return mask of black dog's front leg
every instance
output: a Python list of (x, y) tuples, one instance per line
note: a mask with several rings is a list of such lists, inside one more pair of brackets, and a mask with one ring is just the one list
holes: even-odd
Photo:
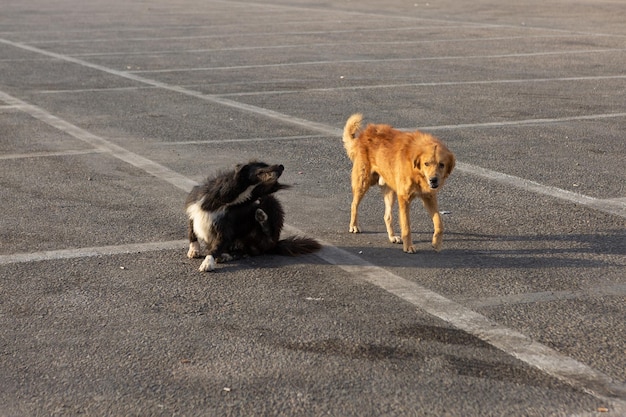
[(216, 237), (208, 251), (208, 254), (200, 266), (198, 271), (205, 272), (212, 271), (215, 269), (217, 262), (226, 262), (233, 259), (228, 252), (229, 248), (232, 246), (233, 238), (230, 233), (217, 233)]
[(189, 220), (188, 225), (188, 229), (189, 249), (187, 255), (187, 257), (191, 259), (194, 258), (198, 258), (202, 256), (201, 250), (201, 246), (193, 229), (193, 220)]

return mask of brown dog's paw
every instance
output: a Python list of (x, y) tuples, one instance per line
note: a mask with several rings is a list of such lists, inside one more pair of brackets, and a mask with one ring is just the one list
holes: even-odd
[(442, 247), (442, 238), (439, 234), (439, 236), (433, 236), (432, 245), (432, 246), (436, 252), (437, 252), (441, 251)]
[(403, 250), (405, 253), (414, 254), (417, 252), (416, 248), (412, 245), (408, 245), (403, 248)]
[(361, 233), (361, 231), (359, 227), (355, 225), (356, 226), (350, 226), (349, 232), (352, 233)]
[(391, 243), (396, 244), (402, 244), (403, 242), (401, 237), (397, 236), (390, 236), (389, 239)]

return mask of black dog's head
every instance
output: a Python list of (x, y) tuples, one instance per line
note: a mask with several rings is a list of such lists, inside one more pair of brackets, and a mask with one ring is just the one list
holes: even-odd
[(246, 164), (240, 164), (235, 167), (235, 180), (237, 184), (237, 188), (241, 190), (241, 195), (236, 199), (241, 202), (250, 200), (254, 200), (260, 197), (271, 194), (281, 189), (289, 188), (286, 186), (277, 182), (284, 170), (284, 165), (269, 165), (263, 162), (252, 161)]

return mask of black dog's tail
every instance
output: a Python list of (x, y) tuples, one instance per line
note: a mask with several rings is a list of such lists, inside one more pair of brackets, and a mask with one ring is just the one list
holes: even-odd
[(305, 237), (291, 236), (284, 239), (279, 240), (273, 251), (275, 254), (287, 256), (295, 256), (313, 253), (321, 249), (322, 245), (314, 239)]

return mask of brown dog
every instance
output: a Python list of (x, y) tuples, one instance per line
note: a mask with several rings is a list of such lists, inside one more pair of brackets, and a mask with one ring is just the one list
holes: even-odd
[[(357, 233), (361, 231), (358, 225), (358, 206), (370, 186), (378, 183), (382, 189), (385, 206), (384, 219), (389, 239), (393, 243), (403, 243), (403, 251), (414, 254), (416, 250), (412, 243), (409, 211), (411, 201), (416, 197), (420, 197), (432, 218), (434, 226), (432, 245), (437, 252), (442, 248), (443, 223), (438, 208), (437, 193), (455, 166), (455, 157), (443, 143), (431, 135), (417, 131), (413, 132), (403, 132), (383, 124), (370, 124), (361, 131), (362, 114), (354, 114), (347, 120), (343, 133), (343, 143), (349, 157), (353, 163), (352, 176), (351, 180), (353, 196), (351, 210), (350, 233)], [(394, 235), (392, 211), (396, 195), (398, 201), (401, 232), (401, 237)]]

